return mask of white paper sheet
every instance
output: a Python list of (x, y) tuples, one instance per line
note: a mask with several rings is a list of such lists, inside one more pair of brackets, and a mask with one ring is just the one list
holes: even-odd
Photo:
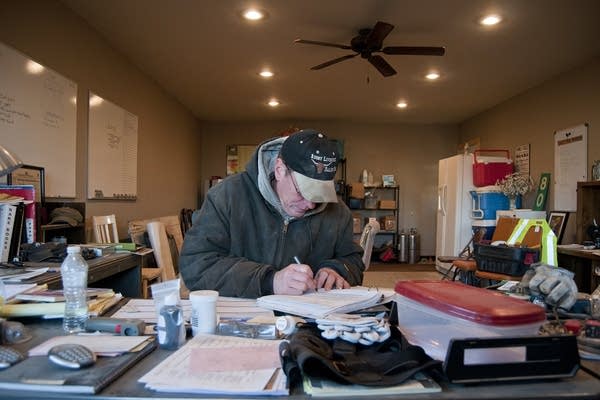
[[(208, 372), (192, 365), (192, 354), (197, 361), (203, 349), (246, 349), (255, 347), (257, 351), (261, 351), (262, 357), (278, 358), (277, 350), (279, 341), (269, 341), (225, 336), (198, 334), (182, 347), (143, 376), (138, 381), (144, 383), (147, 388), (163, 392), (186, 393), (218, 393), (251, 395), (287, 395), (285, 376), (279, 368), (253, 369), (252, 365), (247, 365), (247, 370), (221, 368), (219, 372)], [(223, 366), (225, 367), (231, 360), (223, 360)]]

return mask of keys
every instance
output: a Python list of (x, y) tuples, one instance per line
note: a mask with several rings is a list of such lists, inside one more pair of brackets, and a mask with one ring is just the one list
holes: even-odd
[(0, 370), (5, 369), (23, 360), (24, 356), (18, 351), (10, 347), (4, 346), (0, 346)]
[(48, 353), (50, 361), (59, 366), (72, 369), (84, 368), (93, 365), (96, 360), (96, 355), (88, 348), (79, 344), (61, 344), (51, 348)]

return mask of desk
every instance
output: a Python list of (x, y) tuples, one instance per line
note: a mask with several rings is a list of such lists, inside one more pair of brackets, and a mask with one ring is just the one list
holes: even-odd
[(580, 292), (591, 293), (600, 283), (600, 256), (592, 253), (599, 250), (586, 250), (561, 247), (557, 248), (559, 266), (574, 272), (575, 276), (574, 278)]
[[(93, 287), (99, 287), (112, 288), (115, 292), (119, 292), (125, 297), (139, 298), (141, 295), (141, 260), (140, 256), (130, 253), (115, 253), (89, 260), (87, 260), (89, 266), (88, 277), (88, 286)], [(47, 284), (49, 289), (62, 289), (62, 283), (59, 263), (26, 263), (26, 265), (39, 266), (47, 266), (57, 270), (45, 273), (28, 281), (28, 282), (40, 284)]]
[[(484, 398), (488, 400), (499, 399), (588, 399), (600, 397), (600, 381), (595, 374), (600, 370), (600, 362), (584, 361), (585, 365), (593, 372), (589, 373), (581, 368), (574, 378), (558, 380), (535, 380), (520, 382), (471, 385), (450, 384), (446, 382), (439, 382), (443, 390), (439, 393), (411, 395), (385, 396), (386, 399), (396, 398), (402, 400), (415, 398), (424, 399), (479, 399)], [(0, 395), (4, 400), (11, 399), (100, 399), (107, 399), (116, 400), (144, 398), (179, 399), (184, 398), (239, 398), (234, 395), (230, 396), (222, 395), (202, 395), (161, 393), (147, 390), (137, 380), (173, 352), (158, 348), (130, 369), (126, 373), (95, 396), (11, 390), (1, 390)], [(34, 337), (30, 341), (16, 346), (20, 351), (25, 352), (29, 349), (43, 342), (52, 336), (62, 334), (61, 320), (28, 321), (28, 326)], [(300, 395), (294, 395), (287, 397), (262, 397), (266, 399), (310, 399), (310, 396)], [(248, 396), (255, 399), (259, 396)]]

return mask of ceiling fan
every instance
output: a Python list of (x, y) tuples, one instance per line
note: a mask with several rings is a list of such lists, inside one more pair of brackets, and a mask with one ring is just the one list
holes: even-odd
[(334, 47), (346, 50), (351, 50), (356, 53), (342, 56), (312, 67), (311, 70), (318, 70), (355, 57), (359, 55), (370, 62), (384, 77), (392, 76), (397, 73), (394, 69), (382, 56), (372, 54), (375, 53), (381, 53), (389, 55), (418, 55), (441, 56), (445, 55), (445, 47), (390, 46), (382, 48), (384, 40), (389, 34), (393, 30), (394, 26), (388, 23), (378, 21), (373, 28), (367, 28), (359, 30), (359, 35), (351, 39), (350, 45), (343, 45), (325, 42), (300, 39), (296, 39), (294, 43), (310, 44), (314, 45)]

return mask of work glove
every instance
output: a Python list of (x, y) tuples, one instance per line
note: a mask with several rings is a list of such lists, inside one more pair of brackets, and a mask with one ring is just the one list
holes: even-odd
[(391, 336), (389, 323), (383, 318), (383, 314), (373, 317), (362, 317), (358, 315), (348, 314), (331, 314), (328, 317), (316, 320), (318, 328), (322, 331), (320, 335), (326, 339), (332, 339), (340, 338), (352, 343), (359, 343), (365, 345), (370, 345), (376, 342), (382, 342)]
[(521, 284), (529, 288), (530, 292), (535, 295), (544, 295), (547, 304), (569, 310), (576, 302), (578, 293), (578, 289), (573, 279), (575, 273), (561, 268), (539, 263), (531, 266), (535, 273), (526, 273), (522, 279)]

